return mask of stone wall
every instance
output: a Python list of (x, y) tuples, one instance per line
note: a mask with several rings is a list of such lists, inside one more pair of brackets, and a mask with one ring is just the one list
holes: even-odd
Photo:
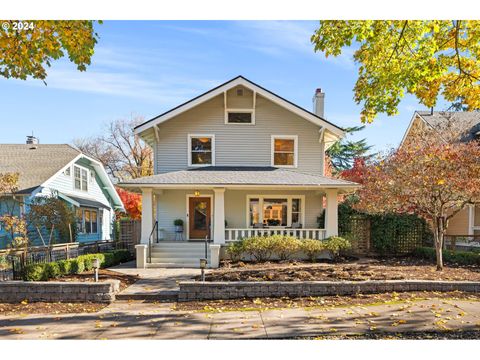
[(16, 303), (25, 300), (32, 302), (93, 302), (100, 302), (109, 303), (115, 300), (115, 294), (119, 292), (120, 283), (118, 279), (99, 282), (61, 282), (57, 281), (45, 282), (36, 282), (10, 281), (0, 282), (0, 302)]
[(415, 280), (388, 280), (384, 281), (360, 281), (338, 282), (319, 281), (289, 282), (181, 282), (178, 297), (179, 301), (210, 300), (267, 297), (300, 297), (334, 295), (346, 295), (375, 293), (415, 291), (449, 291), (480, 292), (480, 282), (466, 282)]

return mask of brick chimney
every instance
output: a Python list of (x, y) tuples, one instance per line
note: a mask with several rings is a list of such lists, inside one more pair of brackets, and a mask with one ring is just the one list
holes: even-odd
[(313, 98), (313, 112), (318, 116), (324, 118), (324, 103), (325, 93), (321, 91), (323, 90), (321, 88), (317, 88), (315, 92), (315, 94)]

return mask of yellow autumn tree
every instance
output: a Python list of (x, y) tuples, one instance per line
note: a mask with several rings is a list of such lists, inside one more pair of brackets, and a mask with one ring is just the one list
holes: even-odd
[[(57, 60), (66, 55), (76, 65), (78, 70), (85, 71), (91, 60), (98, 37), (94, 30), (94, 21), (84, 20), (64, 20), (60, 21), (52, 20), (22, 21), (0, 20), (0, 67), (0, 75), (7, 78), (15, 78), (25, 80), (29, 77), (45, 80), (47, 76), (46, 67), (50, 67), (53, 60)], [(20, 28), (19, 23), (24, 24)]]
[(355, 101), (363, 106), (361, 117), (363, 122), (372, 122), (378, 113), (393, 115), (397, 113), (398, 104), (405, 94), (414, 94), (423, 105), (430, 107), (435, 106), (440, 95), (446, 100), (463, 107), (470, 111), (480, 109), (480, 21), (468, 20), (408, 20), (386, 21), (382, 20), (354, 21), (345, 21), (329, 20), (320, 22), (320, 26), (311, 38), (315, 51), (322, 51), (326, 57), (340, 55), (345, 48), (354, 48), (354, 60), (359, 65), (357, 82), (354, 88)]

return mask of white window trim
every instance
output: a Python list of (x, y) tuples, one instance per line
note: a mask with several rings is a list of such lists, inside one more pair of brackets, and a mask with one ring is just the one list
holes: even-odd
[(469, 234), (467, 235), (474, 235), (475, 230), (476, 231), (480, 231), (480, 226), (475, 226), (475, 214), (479, 205), (478, 204), (476, 205), (470, 205), (469, 208), (469, 215), (468, 213), (469, 219)]
[[(248, 194), (246, 198), (246, 228), (253, 228), (253, 225), (250, 224), (250, 200), (258, 198), (259, 200), (259, 222), (263, 224), (263, 203), (265, 198), (278, 199), (287, 199), (287, 227), (292, 227), (292, 199), (297, 198), (301, 199), (301, 222), (303, 227), (305, 228), (305, 195), (277, 195), (279, 194), (271, 195), (270, 194), (252, 195)], [(283, 226), (278, 226), (278, 228), (286, 228)], [(268, 227), (271, 228), (277, 228), (275, 227)]]
[(210, 208), (211, 212), (210, 217), (210, 237), (213, 238), (214, 224), (214, 213), (213, 194), (202, 194), (198, 196), (192, 193), (188, 193), (186, 196), (186, 221), (184, 225), (184, 230), (186, 234), (186, 240), (190, 240), (189, 225), (190, 227), (189, 215), (190, 217), (189, 210), (189, 202), (190, 198), (201, 197), (206, 197), (210, 198)]
[[(285, 168), (297, 168), (298, 166), (298, 135), (271, 135), (271, 165), (272, 167)], [(294, 164), (292, 165), (275, 165), (274, 162), (274, 147), (275, 139), (279, 139), (294, 140)]]
[[(79, 232), (79, 234), (83, 235), (100, 234), (102, 231), (101, 226), (98, 225), (100, 224), (99, 217), (100, 213), (100, 209), (96, 208), (82, 207), (77, 208), (82, 212), (82, 217), (81, 221), (82, 221), (83, 232)], [(97, 231), (88, 233), (86, 232), (85, 211), (90, 211), (90, 215), (92, 211), (95, 211), (97, 215), (96, 218), (97, 227)], [(90, 226), (92, 229), (92, 216), (90, 219)]]
[[(73, 179), (72, 186), (73, 184), (73, 190), (76, 191), (87, 192), (89, 191), (90, 177), (90, 171), (89, 169), (85, 167), (80, 165), (74, 164), (71, 178)], [(78, 189), (75, 186), (75, 167), (77, 167), (82, 170), (82, 169), (86, 171), (87, 173), (87, 188), (86, 190), (80, 189), (82, 188)], [(81, 181), (81, 177), (80, 175), (80, 179)], [(81, 183), (80, 186), (81, 188)]]
[[(225, 109), (225, 124), (229, 125), (233, 125), (248, 126), (255, 125), (255, 109), (246, 109), (244, 108), (240, 109), (232, 108), (228, 108), (230, 109)], [(251, 122), (249, 123), (232, 123), (228, 121), (228, 115), (230, 112), (233, 113), (251, 113)]]
[[(188, 166), (191, 167), (200, 167), (211, 166), (215, 166), (215, 134), (188, 134)], [(210, 164), (192, 164), (192, 138), (201, 138), (199, 137), (204, 137), (211, 138), (212, 140), (212, 163)]]

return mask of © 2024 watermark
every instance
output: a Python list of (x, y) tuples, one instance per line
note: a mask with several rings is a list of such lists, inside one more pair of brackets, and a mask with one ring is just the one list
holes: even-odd
[(10, 30), (15, 31), (25, 31), (32, 30), (36, 27), (33, 21), (2, 21), (1, 24), (2, 28), (6, 31)]

